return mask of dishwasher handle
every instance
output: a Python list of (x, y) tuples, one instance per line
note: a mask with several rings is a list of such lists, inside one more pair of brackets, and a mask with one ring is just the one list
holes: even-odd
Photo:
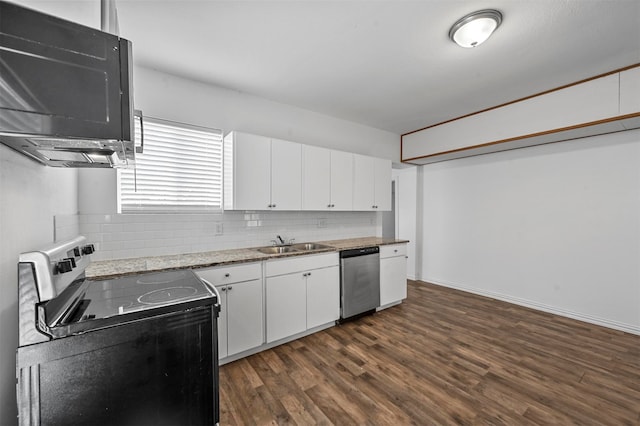
[(340, 251), (340, 259), (347, 258), (375, 254), (379, 253), (379, 246), (369, 247), (354, 249)]

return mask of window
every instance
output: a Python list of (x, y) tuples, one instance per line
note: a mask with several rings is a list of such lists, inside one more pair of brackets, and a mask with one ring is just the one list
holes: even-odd
[[(136, 163), (135, 168), (120, 170), (120, 195), (121, 209), (123, 213), (141, 212), (159, 213), (180, 212), (199, 212), (220, 211), (222, 207), (222, 141), (223, 135), (221, 130), (193, 126), (145, 117), (144, 122), (144, 152), (136, 155)], [(136, 119), (136, 137), (138, 140), (140, 132), (138, 121)]]

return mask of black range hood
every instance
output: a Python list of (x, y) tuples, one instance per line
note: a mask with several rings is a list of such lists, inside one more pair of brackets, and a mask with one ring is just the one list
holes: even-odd
[(117, 36), (6, 2), (0, 0), (0, 142), (46, 165), (58, 167), (126, 167), (134, 164), (134, 120), (132, 78), (131, 42)]

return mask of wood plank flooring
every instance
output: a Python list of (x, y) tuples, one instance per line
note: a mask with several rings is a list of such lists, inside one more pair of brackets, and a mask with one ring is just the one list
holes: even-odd
[(312, 424), (332, 425), (479, 424), (537, 425), (541, 424), (640, 425), (640, 337), (478, 296), (421, 282), (409, 281), (407, 300), (402, 304), (356, 321), (338, 326), (220, 367), (221, 425)]

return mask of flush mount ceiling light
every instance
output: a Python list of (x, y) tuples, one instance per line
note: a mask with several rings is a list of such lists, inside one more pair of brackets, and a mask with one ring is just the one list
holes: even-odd
[(502, 21), (502, 15), (499, 11), (491, 9), (485, 9), (468, 14), (457, 21), (450, 29), (449, 34), (450, 39), (462, 47), (469, 48), (475, 47), (487, 40), (494, 31), (498, 28)]

